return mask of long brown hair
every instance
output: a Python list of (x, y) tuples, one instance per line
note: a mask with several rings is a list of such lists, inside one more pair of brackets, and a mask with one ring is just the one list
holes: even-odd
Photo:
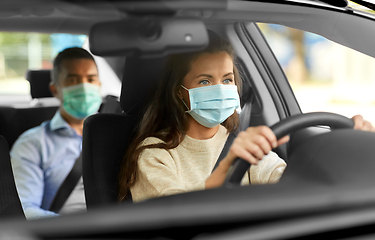
[[(162, 148), (166, 150), (176, 148), (185, 138), (188, 127), (188, 115), (185, 113), (186, 109), (178, 95), (179, 88), (182, 84), (184, 78), (191, 69), (191, 63), (195, 61), (201, 54), (210, 53), (226, 52), (232, 57), (234, 64), (233, 70), (235, 83), (238, 87), (238, 91), (241, 92), (241, 81), (238, 70), (235, 65), (236, 57), (232, 46), (229, 41), (222, 38), (212, 31), (208, 31), (210, 41), (208, 47), (201, 51), (192, 53), (177, 54), (169, 56), (162, 77), (159, 82), (155, 95), (148, 105), (141, 121), (138, 127), (137, 132), (125, 155), (121, 166), (119, 180), (119, 201), (125, 200), (128, 196), (130, 189), (137, 180), (138, 164), (138, 159), (141, 152), (147, 148)], [(230, 132), (235, 131), (239, 125), (239, 117), (236, 112), (221, 124)], [(141, 142), (148, 137), (156, 137), (164, 141), (162, 143), (140, 146)]]

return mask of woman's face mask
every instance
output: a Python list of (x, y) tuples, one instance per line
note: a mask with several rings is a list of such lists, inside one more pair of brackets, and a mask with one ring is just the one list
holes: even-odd
[[(207, 128), (211, 128), (216, 126), (223, 122), (234, 113), (235, 110), (239, 107), (240, 103), (236, 85), (227, 85), (219, 84), (210, 86), (188, 89), (183, 86), (181, 86), (189, 92), (190, 106), (191, 106), (190, 110), (186, 111), (188, 113), (199, 123)], [(182, 101), (189, 110), (189, 108), (183, 100)]]
[(79, 84), (62, 88), (63, 98), (63, 107), (66, 112), (73, 117), (77, 119), (83, 119), (97, 112), (102, 102), (102, 99), (100, 93), (100, 86), (93, 84), (87, 83)]

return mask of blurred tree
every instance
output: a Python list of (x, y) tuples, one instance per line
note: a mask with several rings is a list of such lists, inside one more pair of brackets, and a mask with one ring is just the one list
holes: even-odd
[(307, 60), (306, 55), (305, 36), (303, 31), (296, 29), (289, 28), (281, 25), (273, 24), (266, 24), (258, 23), (258, 25), (262, 31), (281, 65), (286, 73), (288, 77), (289, 81), (299, 84), (309, 79), (309, 73)]
[[(0, 44), (7, 44), (12, 45), (10, 44), (24, 43), (26, 44), (27, 43), (29, 39), (30, 33), (9, 32), (8, 32), (4, 32), (0, 33)], [(48, 44), (51, 42), (49, 34), (37, 34), (39, 35), (41, 40), (44, 44)]]
[(28, 48), (30, 40), (32, 40), (33, 36), (38, 35), (38, 39), (43, 47), (38, 54), (44, 59), (50, 60), (51, 52), (50, 46), (51, 42), (50, 35), (48, 34), (31, 33), (13, 32), (0, 32), (0, 72), (1, 70), (0, 77), (3, 79), (15, 77), (23, 77), (29, 65), (30, 58), (28, 56), (30, 52)]
[(297, 83), (301, 83), (309, 79), (309, 75), (306, 60), (306, 54), (304, 42), (304, 32), (300, 30), (291, 28), (287, 28), (288, 30), (290, 41), (291, 41), (294, 48), (294, 53), (295, 53), (291, 63), (292, 65), (290, 70), (293, 77), (293, 80)]

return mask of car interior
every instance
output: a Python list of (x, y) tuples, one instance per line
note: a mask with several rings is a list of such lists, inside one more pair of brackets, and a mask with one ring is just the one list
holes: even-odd
[[(32, 107), (0, 106), (0, 135), (4, 136), (9, 144), (9, 148), (11, 148), (13, 144), (22, 133), (31, 128), (39, 125), (44, 121), (52, 119), (58, 108), (58, 106), (52, 106), (39, 103), (44, 98), (49, 98), (53, 97), (49, 89), (50, 79), (50, 70), (29, 70), (26, 74), (26, 78), (30, 84), (30, 94), (34, 102)], [(108, 95), (103, 98), (103, 103), (99, 111), (101, 113), (114, 113), (121, 114), (122, 112), (117, 96)]]
[(21, 219), (25, 220), (25, 218), (19, 197), (17, 191), (13, 176), (12, 168), (10, 162), (9, 149), (7, 141), (4, 136), (0, 136), (0, 219), (4, 220), (15, 219)]
[[(120, 101), (121, 105), (124, 112), (124, 116), (113, 115), (111, 116), (91, 116), (85, 121), (83, 138), (83, 167), (84, 171), (83, 176), (84, 184), (90, 186), (85, 191), (88, 209), (92, 206), (100, 206), (107, 203), (116, 203), (118, 194), (118, 182), (117, 177), (119, 167), (137, 124), (151, 98), (165, 63), (167, 57), (155, 57), (151, 58), (135, 57), (127, 57), (125, 63), (123, 78), (123, 82), (127, 81), (122, 86)], [(242, 75), (244, 85), (241, 101), (242, 117), (246, 118), (250, 116), (249, 111), (251, 111), (253, 103), (253, 95), (251, 91), (249, 75)], [(246, 129), (245, 122), (250, 123), (250, 119), (241, 119)], [(229, 140), (227, 146), (229, 148), (231, 142)], [(227, 154), (224, 150), (222, 157)], [(241, 70), (241, 61), (238, 66)], [(116, 143), (112, 140), (116, 138)], [(107, 159), (111, 159), (110, 163)]]
[(117, 202), (118, 192), (118, 175), (119, 167), (136, 126), (147, 103), (152, 95), (152, 91), (158, 77), (161, 73), (165, 58), (142, 59), (137, 57), (128, 57), (125, 63), (123, 79), (126, 79), (127, 84), (123, 84), (120, 99), (120, 103), (124, 113), (123, 115), (107, 114), (109, 115), (97, 115), (89, 117), (84, 124), (82, 162), (83, 160), (83, 180), (85, 185), (90, 183), (85, 192), (88, 210), (95, 207)]
[[(34, 31), (62, 31), (88, 34), (91, 52), (108, 59), (122, 80), (120, 100), (110, 95), (105, 97), (99, 114), (92, 115), (85, 120), (83, 132), (82, 171), (88, 213), (62, 216), (57, 218), (25, 221), (14, 183), (9, 158), (9, 149), (21, 133), (53, 117), (58, 107), (37, 104), (38, 99), (51, 97), (48, 86), (51, 70), (29, 70), (25, 76), (30, 83), (30, 93), (36, 103), (33, 107), (23, 108), (8, 106), (0, 106), (0, 136), (0, 144), (1, 184), (9, 184), (1, 188), (0, 199), (0, 230), (20, 228), (44, 239), (63, 238), (100, 239), (125, 237), (129, 239), (229, 239), (235, 236), (239, 239), (276, 239), (281, 236), (290, 239), (306, 235), (318, 237), (343, 237), (371, 233), (370, 227), (375, 218), (374, 161), (368, 161), (369, 157), (375, 155), (375, 137), (370, 133), (349, 130), (354, 124), (348, 118), (327, 113), (303, 115), (286, 76), (256, 23), (261, 22), (276, 23), (320, 34), (337, 42), (375, 57), (375, 48), (369, 49), (375, 40), (375, 32), (362, 30), (372, 28), (375, 20), (365, 16), (357, 18), (338, 7), (319, 2), (310, 10), (303, 1), (294, 1), (290, 5), (273, 3), (279, 1), (267, 1), (263, 4), (255, 1), (240, 2), (201, 3), (202, 10), (167, 3), (157, 7), (125, 4), (115, 10), (116, 2), (104, 6), (98, 3), (86, 8), (87, 0), (78, 4), (67, 0), (58, 2), (60, 14), (80, 13), (87, 18), (75, 26), (75, 17), (67, 19), (54, 19), (39, 28), (37, 20), (33, 19), (18, 28), (26, 31), (31, 25)], [(207, 43), (206, 28), (230, 40), (238, 55), (237, 64), (240, 70), (244, 84), (241, 100), (241, 129), (262, 124), (272, 127), (279, 137), (290, 133), (291, 142), (273, 150), (289, 164), (279, 184), (260, 186), (237, 186), (248, 166), (239, 160), (228, 177), (229, 183), (222, 188), (193, 192), (158, 198), (134, 204), (129, 197), (124, 203), (118, 204), (118, 170), (121, 162), (144, 110), (151, 98), (168, 54), (199, 49)], [(221, 155), (224, 156), (235, 135), (230, 135)], [(186, 40), (187, 34), (200, 37), (192, 42)], [(0, 29), (5, 30), (9, 28), (0, 19)], [(171, 17), (170, 10), (178, 12), (178, 18)], [(200, 21), (190, 21), (191, 16), (199, 16)], [(159, 17), (149, 16), (151, 10), (158, 13)], [(31, 10), (31, 15), (40, 15), (44, 13)], [(131, 30), (117, 34), (125, 27)], [(359, 44), (357, 35), (363, 37)], [(172, 36), (184, 36), (177, 40)], [(46, 13), (50, 13), (47, 4)]]
[(50, 70), (29, 70), (26, 74), (26, 78), (30, 84), (30, 94), (34, 102), (36, 102), (33, 107), (22, 107), (20, 108), (16, 106), (0, 106), (0, 134), (5, 137), (8, 142), (10, 148), (19, 136), (25, 131), (33, 127), (40, 125), (43, 121), (51, 119), (57, 110), (58, 106), (47, 106), (37, 103), (40, 99), (53, 97), (49, 89), (50, 77)]

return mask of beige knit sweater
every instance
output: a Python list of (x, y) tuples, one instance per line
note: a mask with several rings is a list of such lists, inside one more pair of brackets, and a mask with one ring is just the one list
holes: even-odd
[[(145, 149), (141, 154), (139, 158), (138, 179), (135, 184), (131, 189), (132, 198), (134, 202), (145, 200), (150, 198), (190, 191), (201, 190), (205, 189), (205, 182), (211, 173), (225, 143), (228, 136), (226, 129), (221, 125), (218, 132), (211, 139), (203, 140), (197, 140), (187, 136), (179, 146), (174, 149), (169, 150), (159, 149)], [(266, 156), (256, 165), (251, 165), (250, 170), (250, 178), (251, 184), (259, 184), (274, 183), (279, 180), (286, 166), (285, 162), (274, 153), (272, 151)], [(157, 138), (151, 137), (144, 140), (143, 145), (155, 144), (162, 141)], [(249, 178), (246, 174), (242, 183), (249, 183)]]

